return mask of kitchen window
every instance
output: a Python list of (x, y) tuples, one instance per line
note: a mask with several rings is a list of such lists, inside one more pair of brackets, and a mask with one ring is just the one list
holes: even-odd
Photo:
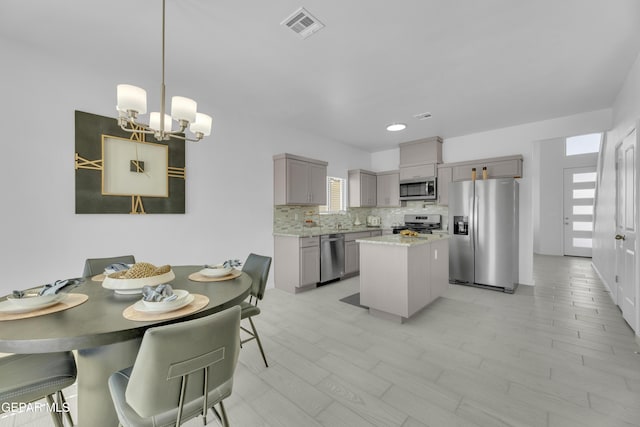
[(346, 210), (346, 179), (335, 177), (327, 177), (327, 205), (319, 206), (319, 211), (321, 214), (344, 213)]

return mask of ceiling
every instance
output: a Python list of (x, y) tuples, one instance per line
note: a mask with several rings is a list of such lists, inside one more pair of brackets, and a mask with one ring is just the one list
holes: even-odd
[[(330, 138), (370, 151), (396, 147), (396, 143), (436, 135), (446, 138), (610, 107), (640, 49), (639, 0), (397, 0), (302, 0), (167, 0), (166, 76), (168, 96), (179, 94), (197, 99), (201, 109), (214, 115), (225, 110)], [(136, 84), (154, 93), (160, 82), (161, 0), (1, 0), (0, 5), (0, 38), (48, 56), (94, 69), (117, 82)], [(279, 24), (302, 5), (327, 27), (305, 40)], [(409, 128), (392, 134), (384, 129), (391, 122), (405, 122)], [(419, 122), (413, 115), (429, 111), (433, 118)]]

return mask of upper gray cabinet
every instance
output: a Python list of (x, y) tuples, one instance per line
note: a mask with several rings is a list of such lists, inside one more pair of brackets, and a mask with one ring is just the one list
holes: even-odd
[(273, 156), (274, 164), (274, 205), (326, 205), (326, 196), (327, 162), (284, 153)]
[(377, 207), (395, 207), (400, 206), (399, 193), (399, 172), (397, 171), (377, 172)]
[(448, 206), (448, 191), (449, 185), (452, 181), (452, 167), (448, 167), (445, 165), (441, 165), (441, 167), (438, 167), (437, 182), (437, 205)]
[(400, 150), (400, 167), (416, 164), (442, 163), (442, 139), (437, 136), (408, 142), (399, 144)]
[(522, 175), (523, 156), (519, 155), (511, 156), (482, 159), (465, 162), (451, 163), (445, 165), (452, 168), (452, 180), (457, 181), (472, 180), (472, 169), (476, 168), (476, 179), (482, 179), (482, 171), (485, 166), (487, 170), (488, 179), (495, 178), (520, 178)]
[(434, 137), (411, 141), (400, 144), (400, 181), (433, 177), (437, 175), (437, 164), (442, 162), (442, 139), (438, 136)]
[(375, 207), (377, 199), (377, 177), (375, 172), (358, 169), (356, 170), (348, 170), (349, 202), (349, 207)]

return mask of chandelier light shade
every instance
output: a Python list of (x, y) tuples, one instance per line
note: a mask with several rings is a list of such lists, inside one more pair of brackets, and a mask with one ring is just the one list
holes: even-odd
[(178, 96), (173, 96), (171, 104), (171, 115), (175, 120), (180, 121), (193, 122), (196, 120), (197, 106), (197, 102), (189, 98)]
[(160, 118), (162, 113), (157, 112), (151, 112), (149, 120), (149, 128), (155, 132), (159, 132), (162, 127), (165, 133), (171, 132), (172, 126), (171, 116), (164, 114), (164, 123), (162, 126)]
[[(165, 0), (162, 0), (162, 75), (160, 112), (152, 112), (149, 116), (149, 124), (138, 121), (138, 116), (147, 113), (147, 104), (146, 91), (139, 87), (127, 84), (117, 84), (117, 110), (119, 114), (118, 122), (120, 127), (125, 131), (138, 133), (153, 134), (157, 140), (168, 140), (174, 138), (195, 142), (211, 134), (212, 118), (208, 115), (197, 112), (197, 102), (189, 98), (174, 95), (171, 100), (171, 115), (166, 114), (165, 101)], [(188, 128), (194, 137), (189, 137), (184, 134)], [(173, 119), (178, 123), (178, 128), (173, 131)]]
[(132, 85), (124, 84), (119, 84), (117, 87), (117, 107), (118, 111), (126, 113), (128, 111), (133, 111), (139, 114), (144, 114), (147, 112), (146, 107), (146, 91), (143, 89)]
[(190, 128), (191, 132), (195, 134), (200, 133), (204, 136), (209, 136), (211, 133), (212, 122), (212, 118), (206, 114), (200, 113), (196, 113), (196, 119), (192, 124), (191, 122)]

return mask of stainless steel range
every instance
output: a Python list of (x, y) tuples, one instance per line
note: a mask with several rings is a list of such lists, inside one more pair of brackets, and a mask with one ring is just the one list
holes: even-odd
[(415, 231), (422, 234), (431, 234), (434, 229), (441, 229), (441, 214), (428, 214), (424, 215), (406, 214), (404, 217), (404, 225), (398, 226), (392, 226), (393, 234), (399, 234), (403, 230), (408, 230)]

